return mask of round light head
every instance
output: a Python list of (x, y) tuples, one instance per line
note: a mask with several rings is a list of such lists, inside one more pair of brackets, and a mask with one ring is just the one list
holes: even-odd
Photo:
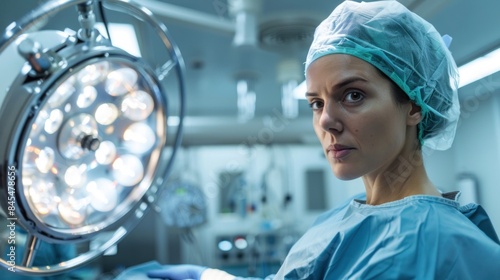
[[(22, 256), (13, 265), (7, 258), (0, 258), (0, 266), (21, 274), (49, 276), (73, 269), (99, 256), (130, 232), (156, 200), (163, 182), (167, 178), (181, 139), (182, 120), (184, 115), (184, 84), (183, 61), (165, 26), (155, 19), (150, 11), (127, 0), (54, 0), (45, 2), (25, 16), (9, 25), (0, 39), (0, 67), (5, 68), (0, 78), (0, 118), (3, 122), (0, 137), (0, 158), (2, 162), (0, 170), (0, 216), (15, 221), (19, 236), (16, 240), (16, 246), (23, 246), (21, 240), (26, 240)], [(160, 40), (164, 49), (155, 49), (154, 62), (129, 54), (97, 31), (95, 8), (103, 15), (109, 10), (121, 20), (129, 18), (140, 28), (150, 28), (155, 31), (143, 39), (153, 45)], [(51, 244), (62, 243), (69, 246), (78, 243), (86, 243), (78, 247), (78, 256), (62, 258), (51, 263), (36, 261), (37, 249), (44, 242)], [(75, 5), (77, 9), (81, 28), (73, 33), (57, 15)], [(169, 136), (173, 141), (167, 144), (167, 105), (178, 109), (179, 124)], [(177, 94), (179, 98), (168, 103), (164, 87)], [(64, 31), (42, 29), (50, 20), (52, 28), (65, 27)], [(103, 22), (107, 37), (112, 35), (108, 24), (114, 20), (109, 16), (110, 22)], [(92, 241), (107, 240), (99, 245)], [(140, 49), (149, 50), (149, 45)]]
[(40, 108), (32, 118), (25, 134), (21, 165), (19, 169), (23, 184), (21, 188), (32, 215), (51, 234), (61, 234), (84, 235), (112, 225), (129, 211), (145, 193), (152, 181), (162, 148), (166, 139), (165, 103), (153, 77), (138, 64), (120, 56), (107, 56), (105, 60), (101, 58), (93, 58), (72, 67), (57, 79), (45, 93), (46, 97)]

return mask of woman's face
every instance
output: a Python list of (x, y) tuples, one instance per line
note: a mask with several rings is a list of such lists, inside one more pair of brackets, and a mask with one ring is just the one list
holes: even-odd
[(334, 54), (321, 57), (310, 65), (307, 71), (307, 99), (313, 111), (313, 126), (336, 177), (346, 180), (353, 179), (369, 174), (381, 174), (396, 162), (405, 145), (410, 138), (407, 134), (411, 120), (407, 117), (411, 110), (411, 103), (405, 104), (397, 104), (394, 98), (392, 82), (370, 64), (353, 56), (341, 54)]

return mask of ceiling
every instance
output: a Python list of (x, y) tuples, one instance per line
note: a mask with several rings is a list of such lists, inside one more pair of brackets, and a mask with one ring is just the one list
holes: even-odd
[[(135, 0), (135, 2), (149, 7), (166, 26), (179, 48), (186, 63), (187, 111), (184, 145), (218, 144), (243, 144), (299, 143), (315, 141), (310, 122), (310, 109), (304, 100), (299, 101), (299, 118), (288, 119), (281, 117), (281, 86), (277, 74), (277, 65), (284, 59), (293, 59), (300, 63), (304, 62), (307, 49), (307, 45), (311, 39), (309, 31), (332, 11), (342, 1), (338, 0), (263, 0), (261, 10), (258, 15), (258, 30), (278, 26), (282, 28), (274, 37), (268, 37), (268, 42), (279, 42), (271, 48), (269, 44), (260, 43), (252, 47), (239, 47), (234, 44), (234, 20), (228, 9), (227, 0)], [(450, 48), (458, 66), (488, 51), (500, 46), (500, 18), (498, 14), (500, 4), (498, 0), (405, 0), (400, 2), (429, 21), (443, 34), (449, 34), (454, 38)], [(255, 117), (250, 121), (238, 122), (236, 83), (240, 76), (251, 77), (255, 82), (256, 101), (255, 108)], [(4, 0), (0, 12), (0, 28), (4, 29), (8, 24), (34, 9), (43, 0)], [(145, 56), (154, 57), (155, 48), (142, 41), (142, 51)], [(472, 86), (461, 89), (460, 95), (464, 96), (473, 91)], [(136, 27), (139, 37), (148, 31), (141, 27)], [(74, 23), (77, 14), (73, 11), (68, 15)], [(276, 38), (284, 40), (294, 48), (281, 44)], [(67, 18), (62, 17), (57, 21), (58, 25)], [(0, 71), (9, 71), (3, 67)]]

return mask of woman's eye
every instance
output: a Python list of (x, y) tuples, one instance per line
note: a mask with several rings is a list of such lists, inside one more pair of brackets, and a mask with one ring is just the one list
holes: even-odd
[(349, 92), (345, 97), (345, 101), (350, 102), (357, 102), (361, 101), (364, 97), (364, 96), (361, 92), (353, 91), (351, 92)]
[(318, 101), (313, 101), (309, 103), (309, 105), (313, 111), (316, 110), (317, 110), (321, 109), (323, 105), (322, 102)]

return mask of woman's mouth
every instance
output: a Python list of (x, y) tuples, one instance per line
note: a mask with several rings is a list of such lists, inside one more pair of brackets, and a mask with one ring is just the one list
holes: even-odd
[(347, 157), (354, 149), (354, 148), (347, 146), (339, 144), (336, 144), (328, 146), (327, 151), (327, 152), (332, 154), (334, 159), (341, 159)]

